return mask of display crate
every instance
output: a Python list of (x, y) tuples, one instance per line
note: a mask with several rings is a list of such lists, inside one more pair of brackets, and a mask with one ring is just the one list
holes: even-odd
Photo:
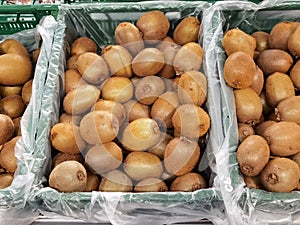
[(179, 1), (174, 2), (164, 1), (154, 1), (152, 2), (137, 2), (89, 4), (71, 5), (63, 4), (60, 8), (57, 26), (44, 94), (40, 120), (40, 128), (37, 133), (37, 142), (38, 148), (35, 154), (37, 161), (35, 165), (35, 173), (40, 175), (35, 179), (36, 184), (29, 199), (29, 203), (44, 212), (53, 212), (74, 218), (92, 222), (128, 223), (156, 224), (199, 221), (207, 219), (216, 223), (226, 224), (225, 211), (222, 198), (214, 183), (214, 165), (215, 161), (214, 154), (224, 137), (221, 130), (220, 105), (219, 84), (215, 77), (206, 72), (206, 62), (204, 62), (202, 71), (206, 74), (208, 81), (208, 98), (206, 107), (211, 117), (211, 126), (208, 138), (207, 148), (205, 149), (207, 170), (211, 175), (209, 188), (186, 193), (180, 192), (138, 193), (104, 192), (88, 192), (61, 193), (52, 188), (48, 187), (47, 180), (51, 163), (51, 146), (49, 140), (49, 133), (51, 128), (58, 120), (61, 101), (64, 94), (64, 74), (66, 63), (66, 58), (69, 54), (71, 42), (80, 36), (87, 36), (93, 39), (100, 47), (105, 45), (114, 43), (114, 29), (122, 21), (135, 22), (142, 13), (152, 10), (160, 10), (168, 15), (172, 29), (181, 18), (192, 14), (202, 19), (203, 11), (211, 6), (208, 2), (194, 1), (189, 2)]
[(238, 145), (238, 133), (233, 90), (225, 82), (223, 75), (224, 64), (226, 59), (226, 55), (222, 46), (222, 39), (225, 32), (233, 28), (239, 28), (249, 34), (259, 30), (264, 31), (269, 33), (272, 27), (276, 24), (283, 21), (300, 21), (300, 5), (298, 1), (279, 1), (275, 3), (272, 1), (265, 1), (257, 5), (251, 3), (234, 1), (223, 3), (219, 2), (215, 4), (206, 16), (208, 22), (210, 19), (212, 22), (206, 30), (208, 35), (211, 46), (215, 46), (215, 50), (210, 57), (215, 57), (217, 61), (217, 65), (212, 65), (220, 77), (222, 96), (222, 113), (224, 134), (226, 138), (221, 150), (223, 153), (219, 155), (222, 159), (218, 165), (219, 171), (222, 171), (220, 175), (222, 183), (222, 195), (228, 211), (228, 217), (231, 224), (241, 224), (242, 221), (247, 224), (275, 224), (280, 223), (293, 224), (297, 224), (299, 211), (300, 195), (298, 191), (294, 191), (290, 193), (280, 193), (270, 192), (260, 189), (253, 189), (246, 187), (242, 176), (240, 172), (236, 156), (236, 152)]

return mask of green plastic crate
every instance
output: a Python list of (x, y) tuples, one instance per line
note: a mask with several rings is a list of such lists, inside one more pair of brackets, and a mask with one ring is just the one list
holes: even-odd
[(0, 5), (0, 35), (4, 35), (11, 34), (24, 30), (35, 28), (38, 23), (39, 23), (43, 16), (51, 15), (56, 18), (58, 11), (58, 5)]
[(274, 193), (258, 189), (251, 189), (244, 186), (244, 182), (239, 170), (236, 156), (236, 152), (238, 145), (238, 133), (233, 90), (225, 82), (223, 76), (223, 68), (226, 56), (222, 46), (222, 39), (225, 31), (237, 27), (249, 34), (259, 30), (269, 32), (274, 25), (282, 21), (300, 21), (300, 1), (283, 1), (276, 2), (276, 4), (272, 1), (266, 1), (257, 5), (245, 2), (237, 4), (237, 2), (216, 3), (207, 14), (207, 20), (213, 22), (209, 26), (207, 35), (210, 36), (211, 45), (215, 46), (215, 50), (211, 57), (217, 61), (214, 70), (219, 74), (223, 98), (222, 105), (223, 112), (222, 114), (225, 137), (225, 141), (222, 147), (222, 159), (219, 164), (218, 167), (221, 172), (222, 194), (227, 209), (231, 224), (241, 224), (241, 221), (252, 224), (287, 224), (297, 220), (300, 209), (300, 192), (295, 191), (291, 193)]
[[(207, 219), (219, 224), (226, 224), (224, 205), (220, 193), (214, 185), (209, 188), (187, 193), (180, 192), (142, 193), (81, 192), (71, 193), (60, 193), (47, 186), (46, 182), (49, 172), (49, 160), (51, 156), (51, 148), (48, 138), (50, 129), (58, 120), (60, 102), (64, 94), (63, 89), (65, 65), (65, 58), (69, 55), (70, 45), (78, 36), (89, 36), (100, 46), (114, 43), (114, 29), (122, 21), (135, 22), (142, 13), (152, 10), (160, 10), (166, 13), (171, 20), (171, 28), (182, 18), (188, 15), (197, 15), (201, 20), (204, 9), (211, 7), (207, 2), (161, 1), (153, 2), (137, 2), (89, 4), (71, 5), (61, 5), (58, 17), (58, 22), (49, 69), (47, 81), (45, 88), (40, 120), (40, 128), (37, 134), (38, 148), (36, 152), (37, 163), (35, 164), (36, 174), (41, 174), (29, 200), (33, 206), (42, 210), (46, 216), (49, 211), (92, 222), (112, 222), (119, 224), (133, 221), (137, 224), (157, 224), (181, 222), (192, 222)], [(216, 148), (211, 146), (217, 143), (221, 143), (223, 138), (222, 134), (213, 133), (222, 130), (217, 128), (221, 123), (218, 119), (220, 102), (215, 103), (219, 98), (219, 85), (213, 76), (209, 81), (208, 103), (207, 107), (212, 118), (210, 150), (206, 150), (210, 158), (213, 162), (213, 152)]]

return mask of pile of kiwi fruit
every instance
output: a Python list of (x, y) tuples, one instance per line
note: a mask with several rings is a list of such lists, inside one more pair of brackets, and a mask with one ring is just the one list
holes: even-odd
[(181, 19), (172, 31), (169, 19), (162, 11), (153, 10), (141, 14), (136, 22), (120, 22), (116, 27), (114, 33), (115, 44), (99, 46), (90, 37), (84, 36), (78, 37), (70, 43), (70, 54), (66, 56), (65, 84), (64, 86), (65, 94), (63, 98), (59, 120), (51, 129), (49, 137), (53, 152), (52, 169), (49, 175), (49, 186), (61, 192), (99, 191), (122, 192), (134, 192), (193, 191), (207, 187), (209, 177), (199, 173), (197, 168), (206, 145), (207, 135), (210, 128), (210, 117), (205, 107), (207, 99), (207, 78), (200, 70), (202, 65), (204, 52), (198, 41), (200, 22), (197, 17), (191, 15)]
[(227, 56), (224, 66), (224, 81), (233, 88), (238, 126), (238, 134), (239, 144), (237, 150), (237, 161), (247, 187), (267, 190), (271, 192), (291, 192), (300, 188), (299, 182), (300, 176), (299, 162), (300, 150), (300, 98), (299, 94), (300, 82), (300, 22), (282, 21), (274, 25), (269, 32), (259, 30), (249, 34), (238, 28), (233, 28), (224, 33), (222, 44)]
[[(5, 55), (4, 54), (1, 47), (3, 45), (9, 44), (11, 49), (18, 49), (18, 51), (24, 53), (26, 58), (27, 56), (31, 63), (31, 65), (29, 77), (25, 78), (18, 74), (12, 74), (15, 80), (11, 79), (5, 80), (5, 78), (0, 78), (0, 189), (2, 189), (10, 186), (14, 178), (14, 175), (17, 168), (17, 159), (15, 155), (15, 147), (17, 142), (22, 136), (20, 123), (23, 115), (30, 101), (32, 92), (32, 88), (33, 74), (40, 50), (37, 49), (30, 53), (19, 41), (12, 39), (6, 39), (0, 44), (0, 57)], [(0, 64), (3, 68), (8, 67), (6, 63)], [(4, 53), (10, 56), (12, 53)]]

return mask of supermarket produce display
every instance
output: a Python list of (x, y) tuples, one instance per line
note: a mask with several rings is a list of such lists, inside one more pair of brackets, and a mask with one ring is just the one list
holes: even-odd
[(62, 223), (143, 224), (205, 223), (222, 224), (297, 224), (299, 220), (299, 154), (300, 150), (299, 103), (299, 66), (300, 4), (297, 0), (255, 1), (104, 1), (84, 3), (79, 1), (45, 5), (36, 2), (32, 5), (10, 5), (10, 1), (0, 7), (0, 62), (11, 56), (10, 64), (14, 59), (27, 68), (4, 63), (0, 68), (0, 188), (0, 224)]

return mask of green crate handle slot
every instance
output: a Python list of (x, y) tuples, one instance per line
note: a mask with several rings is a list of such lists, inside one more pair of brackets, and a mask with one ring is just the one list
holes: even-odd
[(0, 35), (12, 34), (23, 30), (35, 28), (38, 23), (39, 23), (43, 16), (51, 15), (56, 18), (58, 13), (58, 5), (52, 5), (1, 5), (0, 10)]

